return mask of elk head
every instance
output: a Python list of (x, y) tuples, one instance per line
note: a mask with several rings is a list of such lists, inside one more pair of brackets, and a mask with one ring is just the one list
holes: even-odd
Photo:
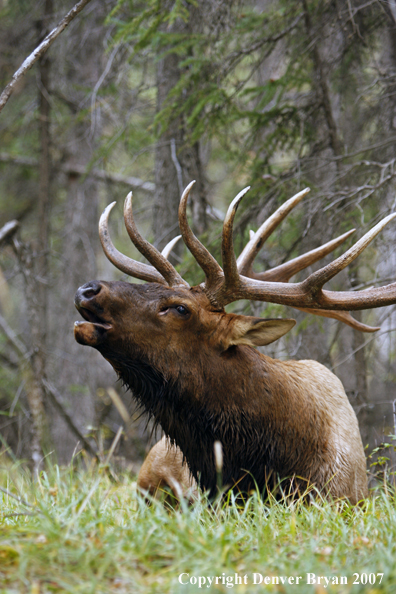
[[(127, 274), (149, 282), (143, 285), (120, 282), (93, 281), (82, 286), (76, 293), (75, 304), (86, 321), (75, 323), (75, 337), (79, 343), (97, 348), (114, 367), (119, 374), (123, 374), (123, 361), (126, 357), (154, 367), (168, 380), (182, 369), (191, 369), (191, 359), (198, 357), (196, 342), (199, 338), (201, 358), (209, 360), (219, 356), (233, 345), (263, 346), (278, 339), (294, 326), (295, 320), (271, 320), (225, 313), (223, 304), (212, 290), (211, 283), (216, 287), (221, 287), (223, 283), (222, 269), (195, 237), (188, 226), (185, 212), (191, 184), (182, 196), (180, 208), (180, 220), (186, 243), (194, 244), (196, 256), (210, 280), (199, 286), (191, 287), (180, 276), (167, 259), (175, 239), (160, 253), (140, 236), (134, 223), (132, 212), (132, 194), (125, 201), (125, 224), (132, 241), (154, 266), (149, 266), (127, 258), (117, 251), (110, 239), (108, 229), (108, 216), (115, 202), (105, 209), (99, 224), (99, 233), (105, 253), (112, 263)], [(231, 234), (231, 227), (224, 225), (224, 238)]]

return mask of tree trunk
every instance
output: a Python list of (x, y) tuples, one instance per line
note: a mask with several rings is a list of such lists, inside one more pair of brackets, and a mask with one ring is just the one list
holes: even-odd
[[(40, 149), (38, 206), (38, 221), (36, 247), (35, 254), (32, 261), (31, 256), (25, 249), (25, 260), (24, 265), (25, 271), (27, 299), (29, 308), (32, 355), (31, 359), (34, 378), (29, 383), (31, 389), (27, 389), (27, 397), (33, 423), (32, 452), (31, 456), (35, 473), (39, 472), (42, 467), (43, 454), (48, 437), (45, 407), (45, 393), (43, 387), (43, 382), (45, 375), (47, 324), (48, 291), (49, 283), (49, 236), (51, 197), (50, 187), (51, 175), (50, 144), (50, 109), (49, 98), (50, 62), (47, 53), (39, 59), (38, 65), (39, 75), (39, 127)], [(53, 9), (53, 0), (45, 0), (44, 15), (39, 24), (39, 42), (49, 33), (49, 22), (52, 17)]]
[[(155, 168), (156, 198), (153, 211), (153, 229), (156, 246), (161, 248), (178, 233), (178, 208), (182, 191), (189, 182), (195, 179), (197, 183), (190, 196), (194, 231), (201, 234), (207, 227), (206, 208), (206, 196), (202, 164), (199, 154), (199, 143), (189, 146), (183, 117), (179, 116), (173, 119), (166, 130), (160, 131), (155, 154)], [(161, 111), (170, 92), (179, 81), (181, 74), (178, 55), (174, 53), (169, 53), (157, 63), (157, 114)], [(179, 19), (171, 27), (170, 33), (191, 34), (192, 30), (191, 22), (185, 23)]]
[[(156, 247), (161, 248), (178, 234), (178, 207), (180, 196), (183, 186), (183, 176), (182, 167), (178, 159), (178, 152), (183, 142), (182, 119), (179, 117), (174, 119), (166, 130), (160, 134), (155, 153), (155, 172), (156, 196), (153, 211), (153, 229)], [(157, 112), (161, 111), (168, 94), (178, 81), (180, 76), (178, 65), (178, 56), (174, 54), (167, 54), (163, 59), (159, 60), (157, 68)]]
[[(364, 344), (368, 336), (357, 330), (353, 329), (353, 344), (352, 342), (354, 357), (355, 383), (355, 402), (358, 408), (360, 430), (362, 435), (363, 445), (369, 444), (370, 434), (370, 411), (368, 406), (369, 402), (367, 375), (367, 364)], [(349, 272), (350, 283), (352, 287), (357, 287), (360, 283), (357, 266), (356, 264)], [(355, 311), (353, 314), (355, 319), (360, 322), (362, 321), (362, 311)]]

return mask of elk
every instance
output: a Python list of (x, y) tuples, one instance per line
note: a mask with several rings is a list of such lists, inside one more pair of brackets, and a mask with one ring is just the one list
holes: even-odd
[(297, 258), (264, 272), (255, 273), (251, 265), (266, 239), (310, 189), (303, 190), (283, 204), (252, 236), (237, 260), (233, 249), (233, 222), (239, 204), (249, 187), (238, 194), (227, 211), (222, 231), (222, 267), (192, 232), (187, 219), (187, 201), (194, 181), (182, 193), (179, 210), (179, 225), (184, 242), (205, 274), (205, 282), (191, 288), (167, 259), (171, 245), (161, 253), (138, 233), (132, 210), (132, 192), (125, 199), (124, 218), (129, 238), (150, 264), (139, 262), (125, 256), (114, 247), (109, 234), (108, 218), (115, 201), (104, 210), (99, 223), (99, 235), (106, 256), (119, 270), (146, 283), (90, 281), (77, 290), (74, 303), (84, 320), (75, 323), (75, 338), (80, 344), (94, 347), (108, 360), (137, 403), (166, 435), (150, 452), (138, 476), (138, 486), (151, 492), (166, 484), (178, 495), (177, 482), (184, 488), (197, 484), (214, 497), (217, 491), (217, 477), (214, 456), (214, 443), (220, 440), (223, 450), (222, 484), (246, 494), (256, 487), (261, 492), (280, 482), (283, 492), (302, 493), (310, 484), (327, 497), (348, 499), (353, 505), (367, 495), (366, 465), (357, 419), (339, 379), (324, 366), (314, 361), (279, 361), (260, 353), (255, 347), (267, 345), (285, 335), (295, 324), (294, 319), (268, 319), (227, 313), (224, 308), (229, 303), (244, 299), (287, 305), (317, 315), (332, 317), (362, 331), (377, 330), (355, 320), (348, 311), (396, 304), (396, 283), (368, 290), (337, 292), (324, 290), (323, 285), (355, 259), (396, 214), (389, 215), (342, 255), (300, 282), (288, 283), (291, 277), (333, 251), (347, 239), (353, 230)]

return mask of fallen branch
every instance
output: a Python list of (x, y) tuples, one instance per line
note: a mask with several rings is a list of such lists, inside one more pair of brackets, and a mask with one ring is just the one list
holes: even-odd
[(15, 499), (16, 500), (23, 505), (30, 508), (35, 507), (20, 497), (12, 493), (7, 489), (0, 486), (0, 491), (4, 493), (8, 496)]
[(0, 313), (0, 328), (4, 333), (9, 341), (12, 345), (21, 359), (29, 359), (29, 354), (28, 350), (22, 341), (18, 337), (11, 327), (8, 324)]
[(41, 43), (25, 60), (20, 67), (14, 74), (11, 81), (5, 88), (0, 97), (0, 112), (7, 102), (19, 80), (28, 72), (36, 62), (49, 48), (53, 42), (75, 17), (91, 0), (80, 0), (65, 16), (58, 24), (45, 38)]
[[(64, 420), (70, 429), (82, 443), (86, 450), (100, 462), (99, 458), (97, 454), (90, 444), (75, 425), (72, 419), (68, 414), (61, 403), (59, 394), (53, 386), (44, 378), (42, 382), (44, 389), (57, 411)], [(7, 323), (5, 319), (0, 314), (0, 328), (4, 333), (9, 341), (12, 345), (23, 362), (22, 366), (28, 365), (30, 374), (29, 372), (26, 379), (30, 379), (32, 375), (30, 355), (26, 347)]]
[(10, 240), (19, 227), (19, 223), (17, 220), (13, 220), (8, 222), (0, 229), (0, 245), (4, 242)]
[(59, 168), (65, 173), (73, 175), (91, 175), (101, 180), (125, 184), (135, 189), (140, 189), (152, 193), (155, 191), (155, 184), (151, 182), (145, 182), (138, 178), (124, 175), (117, 173), (110, 173), (96, 169), (87, 169), (86, 167), (77, 165), (64, 165)]
[(111, 446), (108, 453), (105, 461), (104, 464), (106, 466), (108, 465), (117, 445), (121, 437), (123, 431), (123, 427), (121, 425), (118, 429), (117, 433), (114, 438)]
[(81, 433), (74, 423), (72, 419), (66, 411), (61, 403), (60, 398), (61, 398), (59, 392), (44, 378), (43, 383), (44, 388), (52, 403), (55, 407), (60, 415), (64, 420), (70, 429), (75, 435), (82, 443), (86, 451), (88, 452), (100, 462), (100, 460), (97, 454), (85, 437)]

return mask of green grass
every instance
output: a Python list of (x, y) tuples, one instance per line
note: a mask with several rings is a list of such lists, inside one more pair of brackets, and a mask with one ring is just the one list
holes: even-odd
[[(358, 509), (341, 504), (318, 501), (314, 504), (263, 502), (253, 495), (242, 508), (232, 501), (227, 505), (209, 506), (204, 497), (191, 506), (185, 504), (174, 511), (155, 501), (150, 507), (138, 493), (134, 481), (126, 476), (115, 482), (103, 468), (94, 467), (89, 470), (51, 468), (34, 484), (23, 469), (6, 461), (4, 454), (0, 459), (0, 486), (9, 492), (0, 491), (0, 593), (18, 593), (41, 594), (49, 592), (92, 593), (148, 593), (235, 592), (240, 593), (285, 592), (322, 594), (326, 592), (396, 592), (396, 499), (390, 492), (379, 492)], [(323, 576), (347, 577), (347, 585), (307, 585), (307, 573)], [(253, 573), (273, 578), (302, 576), (299, 584), (253, 584)], [(220, 576), (218, 585), (180, 584), (178, 578), (181, 573), (193, 578)], [(374, 585), (353, 585), (354, 573), (377, 577)], [(236, 573), (248, 582), (229, 587), (221, 583), (222, 578), (234, 579)], [(21, 498), (24, 502), (12, 498), (9, 493)], [(378, 573), (384, 574), (380, 585)]]

